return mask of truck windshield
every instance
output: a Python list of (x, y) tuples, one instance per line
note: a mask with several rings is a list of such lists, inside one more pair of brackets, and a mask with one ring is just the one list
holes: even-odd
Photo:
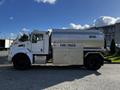
[(18, 39), (19, 41), (24, 42), (29, 40), (29, 35), (25, 34), (21, 35)]

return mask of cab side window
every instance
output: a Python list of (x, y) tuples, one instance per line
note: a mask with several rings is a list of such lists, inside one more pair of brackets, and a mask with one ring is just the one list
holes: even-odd
[(37, 43), (38, 41), (42, 41), (43, 39), (43, 34), (36, 34), (32, 35), (32, 43)]

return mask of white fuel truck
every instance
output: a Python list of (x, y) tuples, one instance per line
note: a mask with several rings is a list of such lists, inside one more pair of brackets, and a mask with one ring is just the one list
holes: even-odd
[[(94, 30), (83, 30), (65, 29), (54, 29), (50, 32), (51, 31), (41, 31), (35, 30), (28, 35), (25, 35), (25, 34), (15, 40), (10, 48), (8, 58), (9, 61), (13, 62), (13, 65), (15, 69), (28, 69), (33, 64), (40, 64), (44, 65), (61, 66), (80, 65), (82, 65), (86, 67), (87, 69), (92, 70), (97, 70), (102, 66), (104, 62), (104, 58), (102, 54), (102, 53), (104, 50), (104, 36), (102, 32)], [(52, 64), (47, 64), (50, 63)]]

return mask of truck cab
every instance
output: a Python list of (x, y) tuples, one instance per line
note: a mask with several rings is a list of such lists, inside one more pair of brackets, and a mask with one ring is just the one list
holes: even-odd
[(35, 31), (31, 33), (31, 48), (32, 54), (37, 55), (37, 54), (42, 55), (48, 55), (49, 53), (49, 32), (47, 31)]

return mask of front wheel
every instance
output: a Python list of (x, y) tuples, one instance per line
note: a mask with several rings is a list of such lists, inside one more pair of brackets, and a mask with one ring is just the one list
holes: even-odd
[(16, 69), (20, 70), (24, 70), (29, 69), (31, 65), (30, 66), (30, 61), (28, 57), (26, 55), (22, 54), (18, 54), (16, 55), (15, 55), (12, 61), (13, 61), (13, 67)]
[(103, 61), (103, 59), (98, 55), (90, 55), (86, 57), (84, 61), (84, 66), (89, 70), (97, 70), (101, 68)]

